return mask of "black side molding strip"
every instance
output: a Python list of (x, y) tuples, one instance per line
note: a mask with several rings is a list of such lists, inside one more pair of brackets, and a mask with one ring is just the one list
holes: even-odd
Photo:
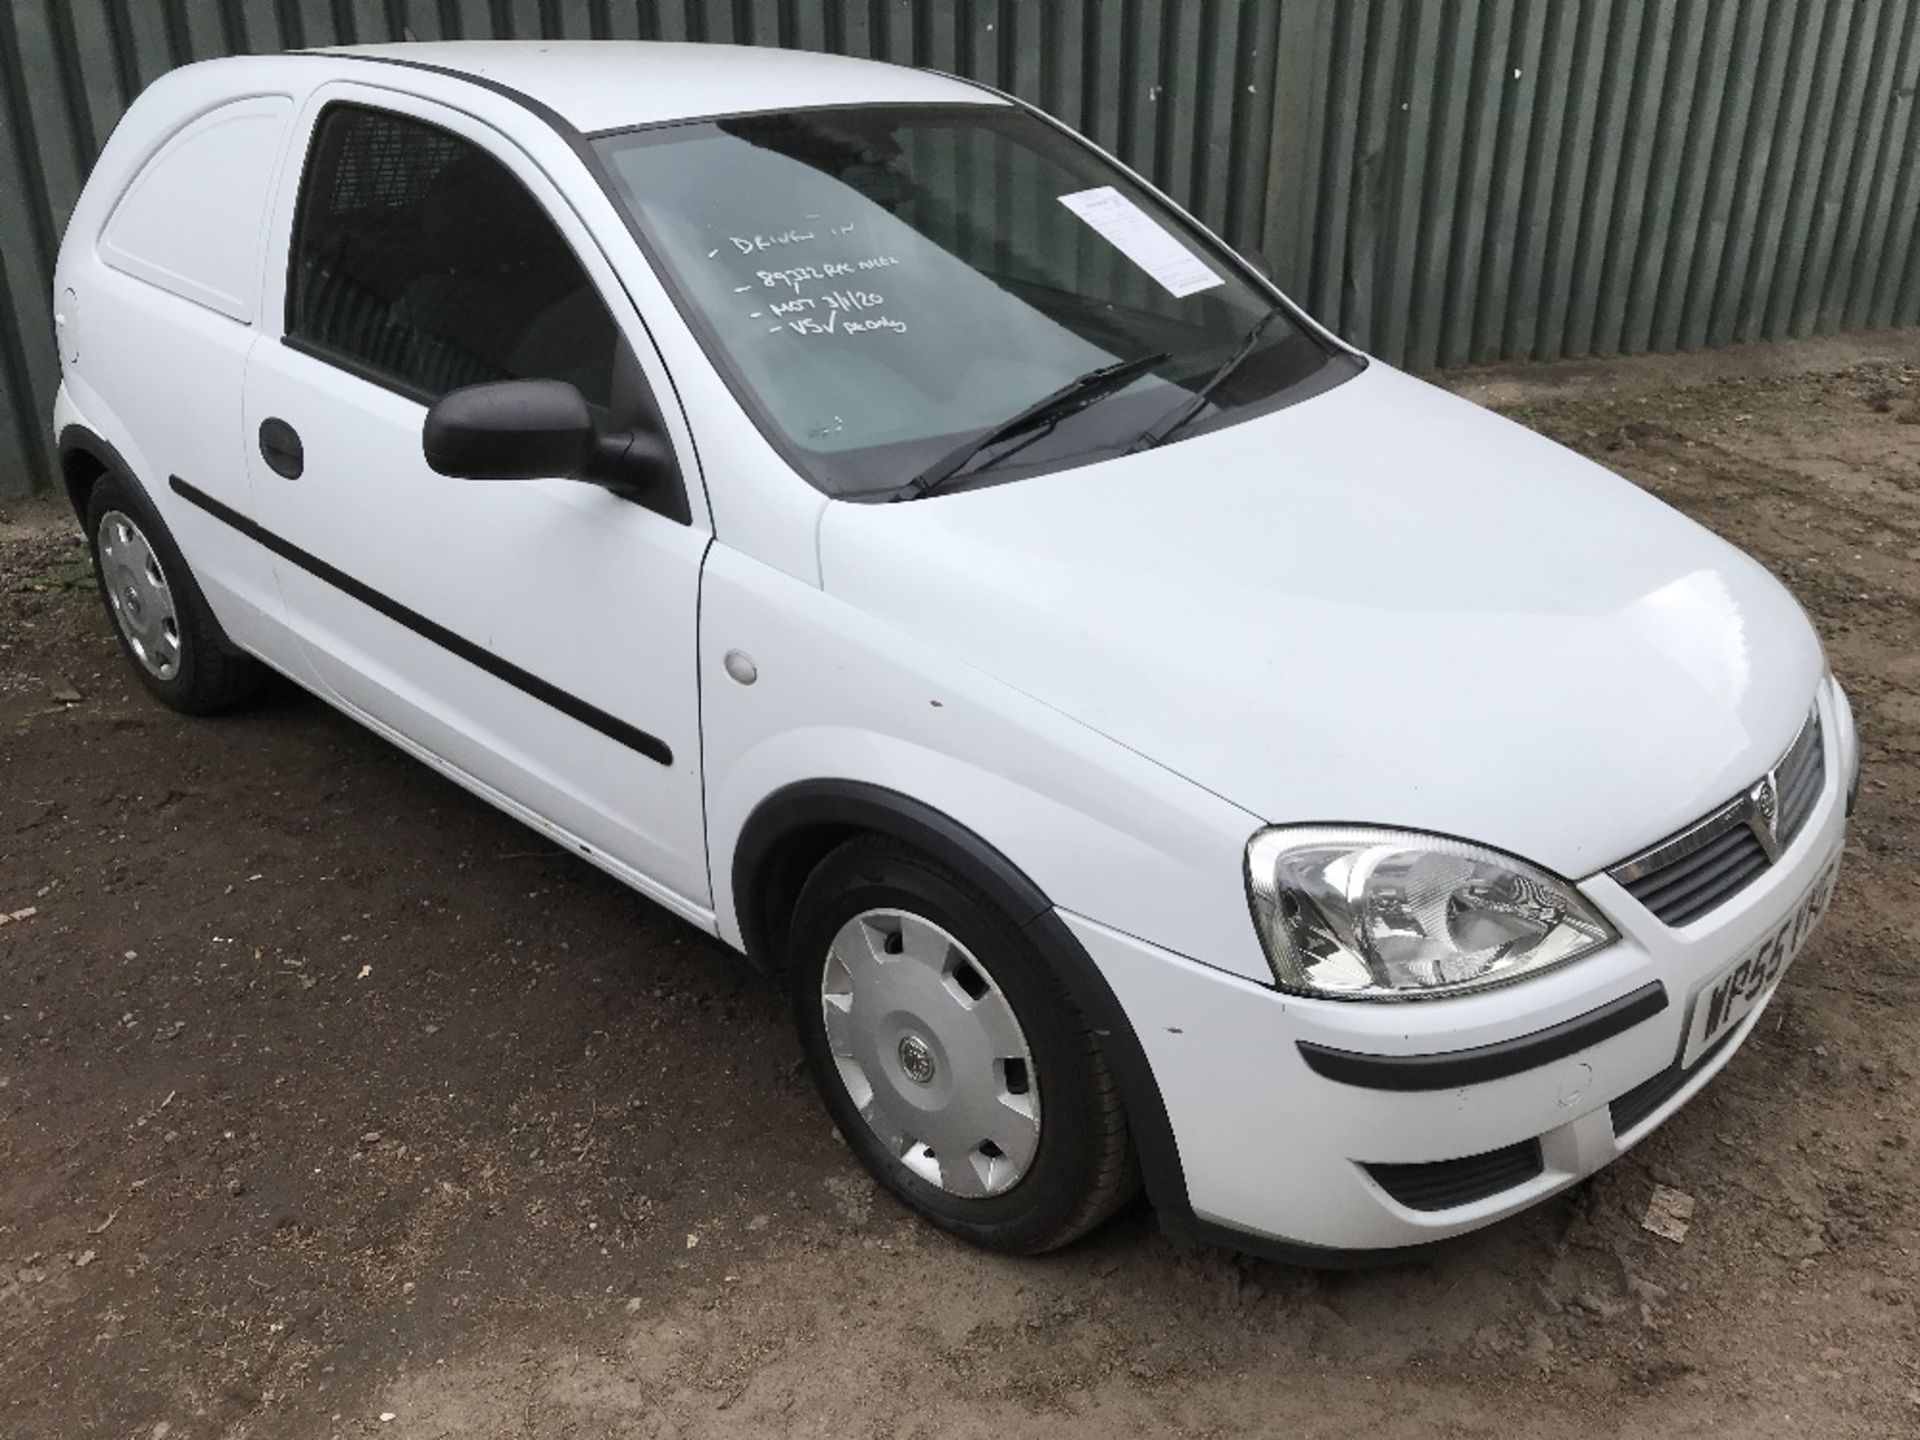
[(169, 485), (176, 494), (264, 547), (391, 620), (541, 702), (665, 767), (673, 764), (673, 751), (664, 741), (581, 700), (432, 621), (288, 541), (175, 475)]
[(1669, 1002), (1663, 984), (1657, 980), (1582, 1015), (1515, 1039), (1458, 1051), (1396, 1056), (1361, 1054), (1301, 1040), (1295, 1043), (1309, 1068), (1327, 1079), (1368, 1089), (1405, 1092), (1443, 1090), (1505, 1078), (1573, 1054), (1620, 1033), (1663, 1011)]

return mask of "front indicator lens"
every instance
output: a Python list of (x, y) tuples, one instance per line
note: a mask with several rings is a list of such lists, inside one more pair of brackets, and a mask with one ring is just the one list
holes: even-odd
[(1267, 829), (1253, 836), (1246, 853), (1249, 902), (1276, 981), (1285, 990), (1333, 999), (1429, 999), (1504, 984), (1562, 964), (1610, 944), (1617, 935), (1568, 883), (1514, 858), (1454, 840), (1404, 831), (1316, 827)]

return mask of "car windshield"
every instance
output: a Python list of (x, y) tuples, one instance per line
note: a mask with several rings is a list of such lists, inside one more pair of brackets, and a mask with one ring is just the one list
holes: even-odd
[[(1299, 322), (1229, 254), (1076, 138), (1014, 105), (838, 107), (689, 122), (603, 136), (595, 142), (654, 262), (717, 365), (770, 441), (821, 490), (845, 498), (896, 498), (944, 468), (943, 490), (1035, 475), (1233, 423), (1337, 383), (1359, 366)], [(1059, 392), (1068, 397), (999, 437), (1007, 422)], [(1127, 369), (1077, 386), (1090, 373), (1131, 362)]]

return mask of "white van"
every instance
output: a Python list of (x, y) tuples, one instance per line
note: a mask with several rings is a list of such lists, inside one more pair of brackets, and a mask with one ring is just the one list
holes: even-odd
[(1800, 606), (1750, 558), (1589, 461), (1349, 349), (1143, 180), (1034, 109), (959, 79), (822, 55), (700, 45), (417, 44), (215, 61), (174, 71), (140, 98), (111, 138), (74, 213), (58, 266), (60, 451), (133, 667), (161, 702), (196, 713), (234, 704), (271, 668), (787, 980), (807, 1058), (840, 1133), (886, 1187), (933, 1222), (980, 1245), (1031, 1253), (1071, 1241), (1144, 1186), (1169, 1229), (1317, 1261), (1453, 1236), (1515, 1212), (1599, 1169), (1689, 1100), (1747, 1037), (1832, 891), (1859, 756), (1848, 703)]

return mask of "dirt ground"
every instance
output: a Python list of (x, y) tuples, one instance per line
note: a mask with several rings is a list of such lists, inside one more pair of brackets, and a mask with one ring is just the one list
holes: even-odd
[[(1139, 1206), (1065, 1255), (1026, 1263), (974, 1254), (918, 1226), (872, 1187), (833, 1136), (804, 1079), (779, 994), (722, 949), (303, 696), (282, 688), (245, 715), (191, 723), (156, 708), (123, 671), (70, 521), (50, 500), (0, 507), (0, 908), (0, 1099), (0, 1437), (186, 1440), (203, 1437), (1106, 1436), (1125, 1435), (1913, 1436), (1920, 1433), (1920, 1347), (1915, 1072), (1920, 1066), (1920, 636), (1920, 333), (1660, 359), (1477, 373), (1454, 384), (1616, 468), (1755, 553), (1795, 590), (1819, 624), (1859, 712), (1867, 778), (1838, 902), (1752, 1041), (1702, 1098), (1609, 1172), (1516, 1220), (1399, 1269), (1329, 1275), (1168, 1246)], [(1684, 1244), (1655, 1237), (1639, 1223), (1656, 1182), (1696, 1197)]]

